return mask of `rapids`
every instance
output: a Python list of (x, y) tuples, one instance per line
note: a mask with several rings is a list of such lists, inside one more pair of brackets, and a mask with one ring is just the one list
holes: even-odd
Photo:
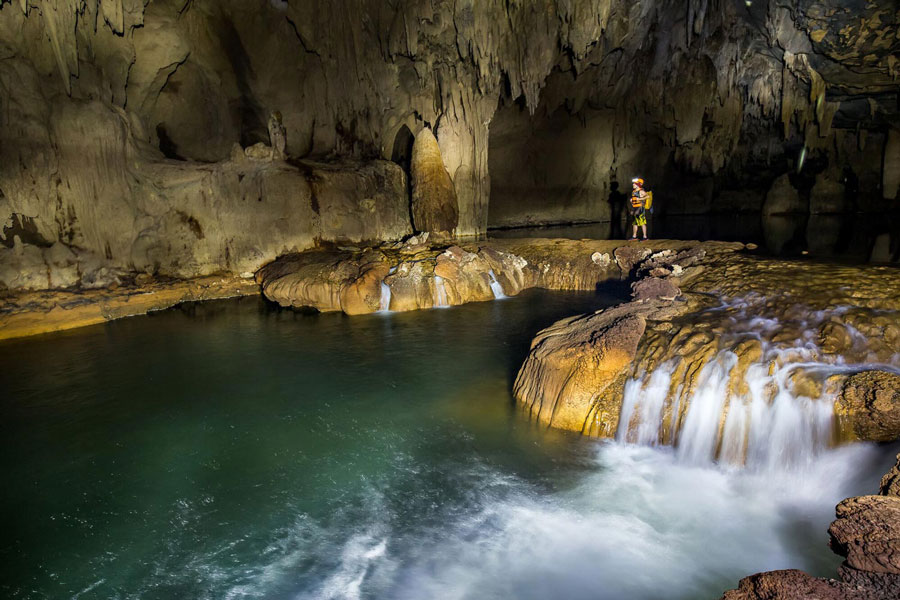
[[(688, 327), (716, 331), (715, 351), (705, 359), (706, 352), (690, 351), (694, 338), (679, 337), (679, 342), (664, 341), (663, 362), (626, 382), (616, 437), (619, 441), (647, 445), (672, 444), (679, 459), (690, 464), (723, 464), (773, 473), (809, 469), (824, 450), (841, 442), (833, 409), (843, 375), (871, 368), (900, 372), (900, 356), (892, 356), (887, 362), (879, 361), (864, 337), (848, 322), (841, 321), (850, 307), (816, 311), (798, 303), (777, 311), (766, 298), (751, 294), (744, 297), (731, 299), (696, 316)], [(820, 346), (823, 327), (838, 325), (844, 329), (852, 342), (841, 353), (829, 352)]]

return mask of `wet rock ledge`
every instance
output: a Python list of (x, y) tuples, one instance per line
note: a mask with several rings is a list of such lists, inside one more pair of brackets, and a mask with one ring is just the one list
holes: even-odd
[(120, 279), (114, 286), (95, 289), (72, 288), (59, 290), (42, 290), (0, 295), (0, 340), (53, 332), (97, 324), (116, 319), (168, 308), (183, 302), (220, 299), (259, 294), (259, 288), (253, 280), (230, 275), (210, 276), (191, 279), (160, 279), (140, 275)]
[(608, 281), (629, 279), (637, 263), (658, 252), (689, 253), (697, 257), (715, 256), (740, 251), (745, 247), (739, 243), (656, 240), (648, 242), (629, 242), (609, 240), (509, 239), (467, 243), (430, 244), (427, 239), (413, 238), (408, 241), (372, 247), (333, 247), (284, 256), (259, 270), (255, 277), (267, 298), (283, 306), (316, 308), (321, 311), (342, 311), (348, 314), (366, 314), (383, 310), (405, 311), (491, 300), (500, 295), (512, 296), (532, 287), (561, 290), (594, 290), (598, 284)]
[[(621, 430), (632, 432), (637, 422), (620, 423), (625, 385), (632, 380), (646, 387), (648, 375), (663, 367), (670, 373), (665, 386), (658, 443), (675, 444), (696, 390), (708, 384), (716, 369), (729, 373), (722, 387), (721, 428), (714, 458), (742, 465), (746, 452), (746, 440), (733, 449), (724, 444), (729, 415), (749, 411), (754, 390), (748, 389), (748, 379), (770, 378), (763, 392), (770, 404), (778, 392), (834, 404), (834, 443), (857, 440), (888, 441), (900, 438), (900, 305), (900, 273), (891, 267), (847, 266), (765, 259), (737, 253), (706, 254), (701, 246), (693, 249), (656, 251), (635, 263), (631, 302), (591, 314), (569, 317), (538, 333), (514, 384), (514, 395), (530, 416), (543, 424), (599, 437), (613, 437)], [(735, 419), (735, 429), (745, 428)], [(818, 368), (803, 368), (805, 362)]]

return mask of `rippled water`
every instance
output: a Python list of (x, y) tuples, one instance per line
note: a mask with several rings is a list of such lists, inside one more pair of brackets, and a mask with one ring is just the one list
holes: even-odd
[(559, 318), (613, 303), (611, 296), (530, 291), (508, 300), (412, 313), (352, 317), (271, 311), (255, 299), (209, 303), (51, 336), (0, 343), (0, 460), (4, 475), (0, 564), (3, 596), (17, 598), (572, 598), (714, 598), (752, 571), (796, 566), (827, 575), (838, 563), (825, 546), (834, 504), (845, 496), (874, 490), (896, 449), (862, 445), (825, 453), (804, 474), (780, 477), (685, 464), (669, 449), (605, 443), (535, 427), (514, 408), (508, 389), (534, 333)]

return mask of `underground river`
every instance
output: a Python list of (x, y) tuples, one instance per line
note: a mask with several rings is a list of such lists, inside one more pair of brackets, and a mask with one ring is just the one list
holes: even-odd
[(790, 567), (830, 576), (840, 560), (828, 550), (826, 529), (841, 498), (874, 491), (898, 447), (863, 444), (822, 452), (804, 469), (739, 470), (685, 460), (670, 448), (599, 441), (536, 427), (514, 405), (509, 389), (535, 333), (560, 318), (618, 303), (624, 293), (576, 294), (529, 290), (514, 298), (445, 309), (352, 317), (273, 310), (255, 298), (199, 304), (83, 329), (0, 344), (0, 459), (5, 477), (2, 498), (2, 592), (10, 598), (348, 598), (716, 598), (749, 573)]

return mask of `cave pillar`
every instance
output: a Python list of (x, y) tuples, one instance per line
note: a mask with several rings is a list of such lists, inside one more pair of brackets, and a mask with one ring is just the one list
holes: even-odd
[(898, 196), (898, 187), (900, 187), (900, 129), (895, 128), (890, 130), (885, 148), (883, 167), (883, 194), (886, 199), (896, 200)]
[(459, 205), (459, 223), (457, 229), (457, 236), (472, 236), (485, 233), (487, 228), (490, 181), (488, 165), (488, 148), (489, 136), (488, 125), (492, 117), (496, 102), (484, 99), (464, 113), (472, 116), (468, 118), (459, 118), (452, 113), (444, 115), (441, 119), (437, 134), (438, 140), (444, 161), (453, 182)]
[(456, 230), (459, 220), (459, 210), (456, 190), (443, 160), (441, 150), (435, 137), (430, 129), (424, 128), (416, 136), (413, 144), (410, 165), (411, 193), (411, 210), (414, 230), (422, 232), (429, 232), (450, 238)]
[(810, 207), (804, 201), (791, 183), (788, 174), (784, 174), (774, 181), (766, 197), (763, 207), (763, 214), (767, 216), (769, 215), (792, 214), (807, 213)]

